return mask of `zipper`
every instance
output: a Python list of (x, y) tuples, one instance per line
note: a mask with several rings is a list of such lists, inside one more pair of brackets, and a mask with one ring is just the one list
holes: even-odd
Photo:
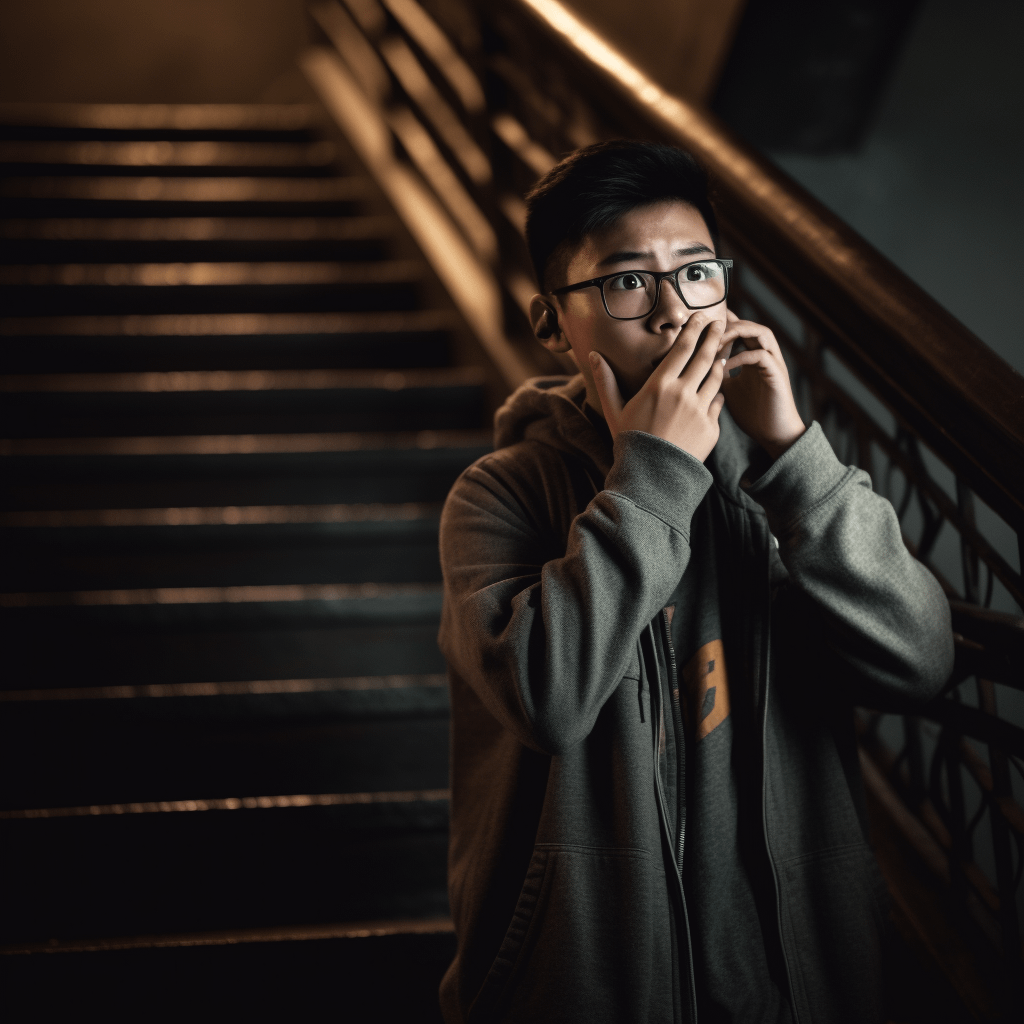
[[(782, 918), (781, 895), (778, 872), (773, 858), (768, 836), (767, 817), (767, 755), (766, 750), (771, 647), (771, 582), (770, 565), (766, 577), (768, 588), (765, 619), (765, 628), (763, 644), (763, 663), (762, 667), (764, 686), (762, 717), (762, 825), (765, 848), (772, 875), (775, 891), (776, 913), (776, 923), (782, 959), (789, 991), (788, 994), (793, 1024), (799, 1024), (799, 1017), (795, 1003), (792, 973), (786, 951), (782, 930)], [(770, 562), (770, 548), (767, 558)]]
[[(689, 983), (689, 1024), (697, 1024), (696, 988), (691, 936), (688, 914), (682, 880), (681, 864), (676, 863), (676, 854), (668, 837), (669, 829), (669, 819), (666, 809), (660, 774), (659, 737), (656, 727), (651, 729), (654, 734), (653, 743), (653, 760), (656, 801), (667, 854), (676, 868), (677, 894), (680, 906), (686, 947)], [(650, 636), (656, 685), (652, 685), (648, 678), (648, 688), (652, 698), (657, 694), (659, 714), (655, 715), (652, 708), (652, 723), (662, 720), (663, 713), (660, 673), (657, 663), (657, 655), (654, 630), (649, 623), (648, 630)]]
[(669, 681), (673, 707), (673, 716), (677, 745), (677, 756), (679, 799), (679, 823), (676, 849), (681, 882), (682, 876), (686, 821), (686, 765), (685, 758), (686, 750), (681, 711), (680, 685), (674, 648), (671, 636), (671, 624), (662, 610), (665, 640), (669, 658), (670, 676)]

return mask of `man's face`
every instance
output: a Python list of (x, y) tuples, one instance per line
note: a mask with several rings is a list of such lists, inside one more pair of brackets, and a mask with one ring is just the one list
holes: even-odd
[[(601, 409), (592, 377), (588, 355), (593, 349), (602, 355), (615, 373), (623, 398), (628, 401), (641, 387), (670, 348), (693, 311), (688, 309), (668, 280), (661, 282), (658, 304), (646, 318), (626, 321), (616, 320), (607, 315), (597, 286), (557, 296), (558, 324), (569, 343), (586, 380), (588, 402), (596, 411)], [(714, 245), (702, 215), (693, 207), (680, 201), (669, 201), (631, 210), (610, 227), (587, 236), (569, 262), (564, 285), (625, 270), (670, 271), (689, 261), (715, 256)], [(713, 319), (726, 320), (726, 305), (725, 301), (703, 311)]]

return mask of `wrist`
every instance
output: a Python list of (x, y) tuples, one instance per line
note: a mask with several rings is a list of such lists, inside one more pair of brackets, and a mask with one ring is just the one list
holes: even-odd
[(761, 445), (773, 461), (778, 459), (783, 454), (806, 432), (807, 426), (800, 420), (798, 424), (781, 436), (762, 440)]

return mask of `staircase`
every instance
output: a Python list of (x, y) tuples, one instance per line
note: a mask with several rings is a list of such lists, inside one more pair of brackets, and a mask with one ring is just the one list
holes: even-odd
[(315, 106), (0, 109), (0, 412), (3, 674), (0, 696), (0, 972), (10, 1020), (49, 1019), (86, 1006), (109, 1017), (155, 1020), (272, 1013), (282, 1019), (437, 1020), (436, 988), (454, 949), (445, 890), (447, 827), (447, 690), (435, 639), (441, 600), (437, 537), (440, 504), (459, 471), (488, 449), (485, 370), (458, 361), (460, 321), (372, 184), (321, 125)]

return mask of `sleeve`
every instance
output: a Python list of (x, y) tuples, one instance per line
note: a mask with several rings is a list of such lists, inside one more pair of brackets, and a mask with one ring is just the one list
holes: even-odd
[(551, 755), (571, 749), (591, 732), (600, 710), (634, 663), (637, 639), (671, 594), (689, 560), (689, 528), (693, 512), (711, 485), (711, 475), (703, 464), (669, 442), (632, 430), (616, 438), (613, 464), (603, 488), (571, 522), (566, 542), (552, 541), (551, 498), (544, 498), (544, 483), (521, 462), (529, 453), (506, 448), (466, 471), (452, 489), (442, 515), (440, 545), (445, 594), (439, 645), (453, 670), (469, 683), (493, 715), (525, 745)]
[(880, 707), (904, 707), (932, 698), (950, 676), (954, 659), (949, 605), (935, 577), (907, 551), (893, 506), (872, 490), (868, 473), (839, 463), (819, 425), (815, 422), (747, 491), (764, 508), (793, 590), (784, 605), (789, 621), (784, 625), (791, 640), (813, 649), (819, 642), (827, 648), (857, 701)]

